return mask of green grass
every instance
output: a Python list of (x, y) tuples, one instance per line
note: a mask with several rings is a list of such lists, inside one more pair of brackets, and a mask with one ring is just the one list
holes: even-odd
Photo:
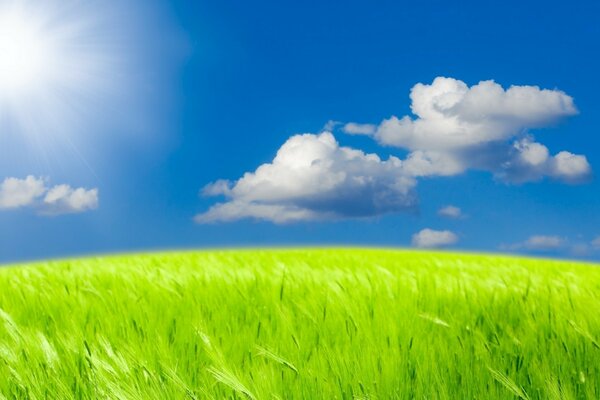
[(245, 399), (355, 399), (600, 399), (600, 267), (576, 263), (491, 256), (379, 250), (322, 249), (318, 250), (228, 251), (125, 256), (53, 262), (0, 269), (0, 392), (8, 399), (119, 399)]

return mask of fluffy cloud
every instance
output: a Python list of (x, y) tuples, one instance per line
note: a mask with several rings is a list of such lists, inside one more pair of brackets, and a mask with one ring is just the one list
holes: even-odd
[(599, 249), (600, 249), (600, 236), (599, 236), (594, 239), (593, 239), (591, 243), (594, 248)]
[(0, 210), (6, 210), (27, 207), (35, 208), (40, 214), (47, 215), (56, 215), (74, 213), (79, 213), (98, 208), (98, 189), (87, 190), (83, 188), (79, 188), (75, 189), (66, 184), (58, 185), (48, 189), (45, 179), (29, 176), (24, 179), (12, 178), (6, 178), (0, 185)]
[(460, 149), (508, 139), (517, 135), (525, 129), (545, 126), (565, 117), (578, 113), (571, 97), (558, 90), (543, 90), (533, 86), (512, 86), (506, 90), (493, 81), (483, 81), (469, 88), (464, 82), (450, 78), (438, 77), (429, 85), (419, 83), (413, 87), (410, 96), (412, 102), (411, 109), (418, 118), (414, 119), (408, 116), (398, 119), (396, 116), (382, 122), (374, 134), (381, 143), (414, 150), (433, 150), (444, 151)]
[(462, 212), (460, 208), (452, 205), (448, 205), (443, 207), (438, 210), (438, 215), (439, 215), (446, 218), (457, 219), (462, 217), (463, 216)]
[(98, 208), (98, 189), (87, 190), (83, 188), (74, 189), (68, 185), (63, 184), (54, 187), (47, 192), (43, 202), (43, 212), (46, 214), (52, 214), (54, 215), (72, 213), (79, 213)]
[(236, 182), (220, 180), (206, 186), (202, 193), (209, 196), (222, 195), (228, 198), (226, 202), (216, 204), (206, 212), (196, 216), (196, 222), (203, 223), (251, 218), (281, 223), (303, 220), (315, 220), (368, 217), (411, 209), (417, 204), (414, 189), (417, 180), (404, 168), (404, 162), (394, 156), (382, 161), (379, 156), (347, 147), (341, 147), (330, 132), (324, 132), (318, 135), (306, 134), (293, 136), (284, 143), (271, 163), (262, 165), (254, 172), (247, 173)]
[(32, 176), (29, 176), (24, 179), (10, 178), (6, 178), (0, 185), (0, 210), (7, 209), (14, 209), (31, 205), (41, 196), (46, 192), (45, 182), (41, 179), (36, 178)]
[(495, 170), (496, 176), (506, 181), (517, 183), (536, 181), (540, 180), (547, 176), (569, 183), (576, 183), (584, 181), (591, 175), (591, 168), (585, 156), (580, 155), (576, 155), (566, 151), (562, 151), (554, 156), (550, 156), (548, 148), (540, 143), (534, 142), (530, 137), (526, 137), (515, 142), (512, 147), (507, 153), (507, 159), (501, 164), (501, 168), (490, 167)]
[(442, 247), (452, 245), (458, 242), (458, 236), (454, 233), (448, 230), (439, 231), (426, 228), (417, 233), (412, 236), (412, 245), (416, 247), (423, 248)]
[[(195, 222), (202, 223), (237, 220), (247, 218), (283, 223), (304, 220), (328, 220), (369, 217), (413, 209), (417, 203), (415, 189), (419, 178), (453, 176), (471, 169), (490, 171), (497, 179), (514, 183), (537, 181), (547, 177), (570, 183), (582, 182), (591, 175), (591, 168), (585, 156), (563, 151), (553, 155), (545, 145), (535, 141), (529, 130), (549, 126), (577, 112), (572, 98), (562, 91), (543, 89), (533, 86), (512, 86), (506, 89), (492, 81), (483, 81), (471, 87), (456, 79), (439, 77), (430, 84), (416, 84), (410, 94), (413, 116), (391, 117), (378, 125), (349, 122), (340, 129), (348, 134), (372, 136), (381, 144), (409, 150), (405, 160), (392, 156), (383, 161), (378, 155), (339, 145), (330, 132), (342, 123), (330, 120), (321, 134), (305, 134), (292, 136), (283, 144), (272, 162), (262, 165), (233, 182), (221, 179), (205, 186), (201, 193), (206, 196), (223, 196), (226, 200), (195, 216)], [(447, 209), (439, 214), (448, 217), (456, 216), (456, 210)], [(423, 235), (436, 233), (425, 230)]]
[(420, 83), (414, 86), (410, 94), (412, 111), (417, 118), (406, 116), (399, 118), (394, 116), (381, 122), (377, 127), (367, 124), (347, 123), (344, 128), (345, 133), (372, 135), (380, 144), (408, 149), (418, 158), (427, 158), (431, 163), (428, 169), (423, 172), (427, 175), (455, 175), (470, 169), (488, 170), (505, 181), (514, 182), (535, 181), (547, 176), (570, 183), (576, 183), (585, 180), (592, 171), (585, 156), (562, 151), (553, 156), (543, 144), (536, 143), (531, 136), (523, 136), (530, 129), (546, 127), (577, 113), (573, 99), (562, 91), (543, 89), (533, 86), (512, 86), (506, 89), (492, 81), (483, 81), (471, 87), (456, 79), (438, 77), (429, 85)]

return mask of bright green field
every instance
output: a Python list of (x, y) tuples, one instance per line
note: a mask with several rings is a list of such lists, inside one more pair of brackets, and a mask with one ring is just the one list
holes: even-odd
[(315, 250), (231, 251), (124, 256), (55, 262), (0, 269), (0, 391), (7, 399), (185, 399), (255, 398), (260, 399), (376, 399), (600, 399), (600, 268), (596, 265), (490, 256), (377, 250)]

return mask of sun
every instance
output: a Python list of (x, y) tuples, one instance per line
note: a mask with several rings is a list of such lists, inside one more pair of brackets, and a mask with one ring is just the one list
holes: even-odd
[(158, 37), (150, 28), (144, 16), (153, 16), (134, 2), (115, 0), (0, 0), (0, 168), (21, 162), (20, 154), (40, 162), (64, 163), (64, 159), (82, 159), (86, 147), (94, 149), (107, 135), (145, 131), (147, 117), (141, 110), (155, 101), (153, 85), (157, 76), (163, 76), (162, 60), (156, 68), (160, 74), (149, 73), (150, 62), (155, 62), (154, 54), (160, 54), (150, 38)]
[[(100, 13), (85, 2), (77, 0), (0, 0), (0, 142), (11, 137), (12, 143), (30, 151), (32, 146), (36, 146), (36, 151), (47, 151), (55, 143), (71, 143), (73, 136), (87, 120), (88, 116), (98, 109), (97, 103), (105, 100), (99, 96), (112, 88), (112, 76), (120, 73), (108, 63), (110, 48), (102, 45), (107, 29), (101, 30)], [(5, 156), (0, 148), (0, 157)], [(4, 142), (5, 150), (9, 146)]]
[(52, 43), (49, 39), (44, 37), (44, 33), (38, 21), (26, 18), (18, 9), (10, 9), (0, 12), (0, 89), (5, 94), (34, 88), (37, 84), (43, 84), (44, 78), (53, 63)]

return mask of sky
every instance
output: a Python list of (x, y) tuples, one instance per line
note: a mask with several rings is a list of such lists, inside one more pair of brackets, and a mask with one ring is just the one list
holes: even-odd
[(590, 1), (414, 2), (252, 2), (69, 0), (0, 0), (0, 263), (95, 254), (197, 248), (332, 245), (430, 248), (600, 260), (600, 185), (595, 177), (600, 169), (600, 58), (594, 52), (600, 42), (599, 3)]

